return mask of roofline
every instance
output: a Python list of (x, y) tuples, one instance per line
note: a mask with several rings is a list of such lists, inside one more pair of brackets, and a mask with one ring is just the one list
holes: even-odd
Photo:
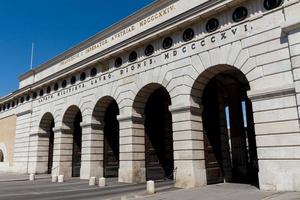
[(26, 72), (18, 77), (19, 81), (21, 81), (29, 77), (34, 74), (38, 73), (58, 63), (87, 48), (97, 42), (108, 37), (112, 33), (127, 27), (136, 21), (137, 18), (142, 18), (149, 14), (151, 11), (159, 7), (161, 7), (170, 3), (171, 2), (175, 2), (179, 0), (155, 0), (155, 1), (144, 7), (138, 10), (132, 14), (126, 17), (115, 23), (85, 40), (65, 51), (59, 54), (53, 58), (49, 60), (35, 68)]

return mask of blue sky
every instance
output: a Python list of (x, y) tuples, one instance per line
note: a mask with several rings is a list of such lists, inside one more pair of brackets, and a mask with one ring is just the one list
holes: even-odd
[(0, 88), (0, 96), (6, 95), (18, 88), (18, 76), (22, 74), (30, 69), (31, 42), (35, 43), (34, 59), (33, 66), (36, 67), (57, 55), (127, 16), (150, 3), (154, 2), (154, 0), (111, 0), (109, 1), (97, 0), (6, 0), (0, 0), (0, 67), (1, 71)]

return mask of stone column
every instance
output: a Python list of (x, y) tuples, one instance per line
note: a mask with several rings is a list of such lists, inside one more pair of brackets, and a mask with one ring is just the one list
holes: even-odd
[(91, 177), (95, 177), (99, 178), (103, 177), (103, 151), (104, 145), (103, 141), (104, 137), (103, 133), (103, 129), (100, 124), (95, 124), (91, 123), (85, 124), (81, 123), (82, 131), (82, 144), (81, 165), (80, 178), (83, 179), (88, 179)]
[(120, 125), (120, 159), (119, 178), (119, 182), (132, 183), (137, 183), (146, 182), (145, 156), (145, 139), (144, 126), (144, 122), (143, 118), (137, 118), (130, 116), (119, 116), (118, 118)]
[(54, 129), (54, 143), (53, 162), (52, 175), (63, 175), (66, 177), (72, 177), (72, 158), (73, 138), (73, 134), (72, 136), (73, 131), (70, 129)]
[(170, 110), (172, 114), (173, 126), (174, 153), (174, 173), (175, 185), (176, 187), (185, 188), (199, 187), (207, 184), (205, 164), (204, 151), (203, 130), (201, 114), (200, 108), (194, 107), (182, 107), (170, 106)]
[(49, 145), (49, 135), (47, 134), (41, 134), (37, 133), (35, 134), (31, 134), (30, 136), (29, 159), (28, 173), (40, 174), (47, 173), (48, 169), (48, 165)]

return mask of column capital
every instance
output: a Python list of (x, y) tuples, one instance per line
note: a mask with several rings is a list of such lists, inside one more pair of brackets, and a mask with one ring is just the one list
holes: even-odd
[(192, 114), (199, 115), (202, 113), (202, 109), (199, 107), (192, 106), (188, 105), (172, 105), (168, 107), (170, 108), (169, 109), (171, 113), (180, 113), (191, 112)]
[(103, 128), (104, 126), (105, 125), (95, 122), (91, 122), (85, 123), (87, 122), (83, 122), (81, 123), (80, 124), (81, 128), (84, 128), (82, 129), (86, 128), (90, 128), (99, 130)]
[(130, 121), (137, 123), (144, 123), (145, 118), (144, 116), (140, 116), (126, 115), (127, 116), (123, 115), (121, 116), (120, 114), (117, 118), (119, 122), (123, 122)]

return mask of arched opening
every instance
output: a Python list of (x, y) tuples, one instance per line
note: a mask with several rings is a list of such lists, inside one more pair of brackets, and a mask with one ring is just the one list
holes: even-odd
[(253, 116), (252, 105), (250, 100), (247, 96), (247, 92), (250, 88), (247, 80), (243, 73), (236, 69), (227, 66), (224, 68), (214, 68), (207, 70), (201, 78), (203, 87), (200, 98), (200, 105), (203, 109), (202, 115), (204, 140), (205, 161), (207, 176), (207, 183), (211, 184), (223, 182), (246, 183), (258, 185), (258, 167), (256, 142), (255, 138)]
[(40, 124), (40, 133), (39, 137), (44, 138), (45, 138), (45, 145), (48, 145), (48, 152), (44, 154), (47, 155), (47, 159), (44, 160), (47, 160), (47, 173), (50, 174), (51, 174), (53, 166), (53, 158), (54, 140), (54, 134), (53, 129), (55, 125), (54, 120), (54, 119), (51, 113), (46, 113), (42, 118)]
[(172, 117), (168, 107), (171, 105), (171, 100), (167, 90), (163, 87), (157, 84), (150, 84), (143, 88), (139, 93), (136, 98), (134, 107), (136, 111), (140, 114), (143, 119), (144, 123), (145, 141), (145, 156), (146, 176), (146, 180), (173, 179), (174, 162), (173, 149), (173, 140), (172, 121)]
[(72, 149), (72, 177), (80, 177), (81, 160), (82, 142), (82, 127), (81, 129), (82, 115), (80, 109), (76, 106), (71, 106), (66, 112), (63, 119), (63, 122), (65, 126), (62, 131), (66, 134), (71, 134), (73, 139), (72, 140), (72, 145), (70, 146)]
[(2, 150), (0, 150), (0, 162), (4, 162), (4, 155)]
[(93, 117), (96, 123), (101, 126), (94, 126), (94, 129), (97, 129), (98, 134), (105, 136), (100, 138), (102, 138), (99, 145), (99, 148), (103, 148), (103, 155), (100, 159), (101, 162), (103, 159), (103, 173), (104, 177), (109, 178), (114, 177), (118, 177), (119, 163), (119, 123), (117, 117), (119, 114), (119, 108), (117, 102), (113, 98), (109, 97), (102, 97), (98, 102), (95, 107), (93, 114)]
[(119, 109), (116, 101), (112, 101), (107, 108), (105, 113), (104, 120), (104, 176), (107, 177), (118, 177), (119, 161), (119, 123), (117, 119), (117, 117), (119, 114)]

